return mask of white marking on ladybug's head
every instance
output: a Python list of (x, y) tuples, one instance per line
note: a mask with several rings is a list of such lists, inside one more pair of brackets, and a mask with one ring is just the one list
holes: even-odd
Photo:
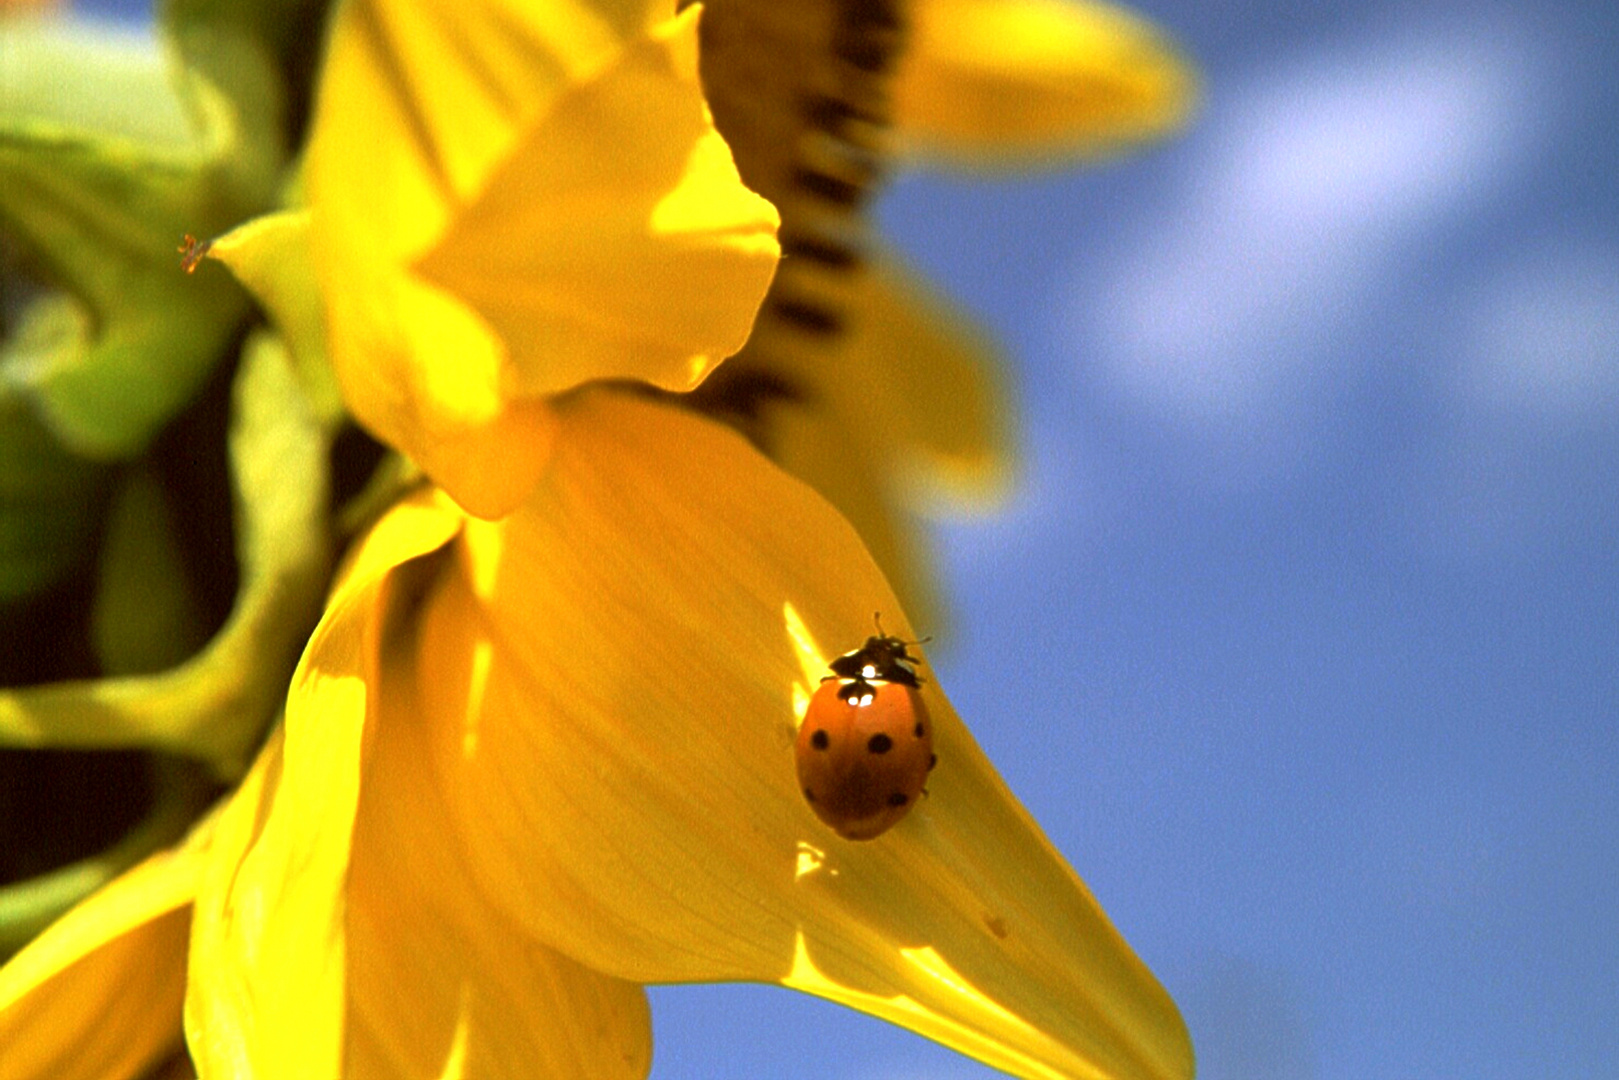
[(872, 664), (867, 664), (861, 670), (862, 677), (869, 680), (877, 678), (878, 674), (878, 670), (876, 666)]

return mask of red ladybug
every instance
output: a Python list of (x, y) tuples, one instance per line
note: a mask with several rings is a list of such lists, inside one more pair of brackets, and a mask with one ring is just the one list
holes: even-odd
[(860, 648), (831, 661), (828, 674), (811, 698), (794, 746), (800, 787), (816, 816), (847, 840), (873, 839), (900, 821), (923, 792), (925, 781), (936, 760), (932, 748), (932, 727), (912, 664), (921, 662), (907, 652), (909, 643), (883, 633), (879, 632)]

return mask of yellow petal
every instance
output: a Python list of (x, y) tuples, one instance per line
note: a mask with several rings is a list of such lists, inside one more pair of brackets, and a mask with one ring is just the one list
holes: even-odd
[(311, 143), (309, 173), (316, 270), (325, 296), (332, 363), (351, 409), (363, 425), (407, 454), (472, 512), (493, 518), (509, 511), (544, 468), (551, 433), (541, 396), (587, 380), (632, 377), (686, 389), (742, 341), (773, 270), (775, 211), (741, 186), (727, 150), (706, 118), (694, 68), (696, 10), (671, 20), (666, 6), (649, 2), (528, 4), (490, 0), (448, 8), (421, 0), (355, 0), (343, 7), (333, 31)]
[(507, 353), (496, 335), (478, 315), (444, 290), (403, 273), (353, 274), (355, 292), (328, 307), (332, 361), (345, 399), (357, 420), (379, 438), (402, 451), (473, 513), (496, 518), (514, 507), (546, 466), (553, 428), (543, 400), (511, 400), (506, 393)]
[(511, 352), (521, 393), (550, 394), (599, 377), (638, 378), (669, 390), (687, 390), (745, 342), (779, 256), (775, 207), (742, 186), (728, 148), (710, 122), (696, 74), (697, 8), (628, 46), (597, 77), (569, 89), (500, 167), (476, 201), (457, 216), (443, 241), (419, 264), (424, 276), (467, 300), (490, 322)]
[(564, 1080), (576, 1078), (641, 1080), (651, 1065), (652, 1044), (649, 1009), (641, 986), (594, 972), (535, 942), (514, 926), (479, 907), (466, 919), (426, 910), (408, 893), (373, 898), (350, 916), (351, 984), (346, 1076), (358, 1080)]
[(398, 1080), (453, 1078), (536, 1080), (587, 1077), (602, 1080), (643, 1078), (652, 1060), (650, 1018), (644, 993), (638, 985), (596, 973), (540, 944), (488, 906), (468, 878), (414, 727), (388, 723), (395, 713), (414, 714), (414, 678), (407, 658), (390, 664), (389, 653), (415, 645), (407, 626), (385, 639), (380, 716), (368, 751), (348, 889), (349, 1018), (347, 1052), (350, 1077)]
[(337, 1076), (341, 1059), (344, 1005), (344, 889), (359, 785), (369, 686), (375, 685), (377, 641), (395, 568), (442, 545), (458, 525), (458, 517), (434, 509), (406, 508), (368, 535), (334, 593), (295, 675), (285, 720), (220, 818), (212, 855), (198, 889), (185, 1010), (187, 1038), (202, 1080)]
[(1103, 155), (1166, 135), (1183, 124), (1196, 97), (1192, 72), (1149, 22), (1122, 9), (1091, 0), (919, 0), (915, 7), (915, 34), (904, 55), (895, 91), (896, 123), (906, 150), (969, 165), (1017, 164), (1020, 159)]
[(419, 580), (433, 571), (427, 555), (459, 528), (464, 516), (447, 501), (430, 495), (391, 512), (366, 539), (336, 590), (289, 697), (288, 718), (228, 810), (199, 904), (187, 1024), (201, 1077), (338, 1076), (403, 1078), (641, 1077), (650, 1063), (650, 1023), (643, 991), (632, 983), (595, 973), (537, 943), (487, 908), (467, 883), (418, 753), (375, 725), (380, 701), (411, 714), (411, 680), (384, 677), (386, 656), (412, 644), (409, 616)]
[(111, 1080), (139, 1075), (179, 1045), (190, 907), (213, 825), (205, 820), (179, 847), (154, 855), (123, 874), (58, 920), (0, 969), (0, 1078), (7, 1080)]
[(474, 875), (508, 917), (587, 966), (636, 981), (759, 979), (793, 985), (883, 1016), (1024, 1077), (1187, 1077), (1192, 1069), (1189, 1042), (1174, 1005), (996, 775), (930, 675), (923, 691), (935, 721), (938, 762), (925, 800), (890, 832), (866, 844), (842, 841), (813, 816), (797, 788), (793, 757), (796, 711), (821, 672), (821, 655), (855, 647), (871, 632), (873, 610), (892, 634), (913, 634), (858, 538), (832, 509), (729, 432), (679, 411), (599, 391), (566, 400), (551, 470), (519, 512), (500, 523), (471, 522), (456, 549), (463, 568), (424, 599), (417, 662), (421, 707), (389, 721), (421, 726)]
[(329, 431), (338, 426), (344, 415), (326, 351), (325, 305), (317, 287), (312, 263), (310, 211), (306, 209), (271, 213), (250, 220), (210, 243), (208, 255), (224, 263), (270, 313), (292, 353), (301, 384), (323, 426)]
[(561, 0), (543, 5), (509, 0), (470, 0), (449, 9), (431, 0), (356, 0), (343, 6), (331, 33), (311, 137), (309, 186), (320, 229), (341, 228), (345, 242), (397, 262), (421, 255), (443, 234), (458, 206), (472, 200), (530, 123), (568, 82), (600, 64), (626, 37), (641, 31), (659, 5), (648, 2), (601, 3)]

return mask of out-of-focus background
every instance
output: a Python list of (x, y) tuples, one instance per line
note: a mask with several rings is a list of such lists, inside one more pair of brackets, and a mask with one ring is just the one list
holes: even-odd
[[(1000, 516), (940, 527), (937, 538), (955, 616), (929, 651), (936, 675), (1008, 780), (1182, 1007), (1205, 1080), (1619, 1077), (1619, 244), (1619, 9), (1608, 0), (1387, 2), (1145, 0), (1134, 6), (1172, 31), (1205, 72), (1206, 102), (1181, 141), (1106, 167), (1003, 182), (909, 176), (881, 204), (888, 237), (1006, 344), (1023, 421), (1022, 483)], [(653, 989), (657, 1080), (967, 1080), (993, 1072), (874, 1019), (776, 988), (721, 986)]]

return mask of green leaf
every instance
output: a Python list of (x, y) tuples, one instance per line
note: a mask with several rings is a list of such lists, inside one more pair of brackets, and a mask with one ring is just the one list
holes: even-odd
[(281, 707), (293, 666), (319, 613), (329, 573), (331, 545), (327, 530), (329, 434), (305, 395), (282, 341), (263, 333), (249, 340), (234, 387), (230, 450), (235, 491), (240, 589), (228, 620), (206, 647), (185, 663), (160, 674), (52, 684), (0, 694), (0, 744), (25, 746), (157, 748), (208, 761), (221, 776), (236, 776), (262, 732)]
[(189, 586), (172, 510), (158, 478), (149, 467), (131, 469), (111, 502), (100, 553), (98, 588), (91, 616), (91, 631), (100, 671), (111, 676), (155, 673), (181, 663), (205, 644), (209, 628), (199, 602)]
[(35, 395), (43, 415), (62, 439), (82, 455), (112, 460), (135, 456), (171, 416), (188, 402), (207, 376), (247, 306), (223, 274), (191, 280), (180, 269), (174, 247), (190, 216), (178, 204), (195, 179), (179, 164), (150, 157), (137, 163), (104, 140), (24, 122), (0, 127), (0, 219), (68, 292), (82, 301), (89, 316), (85, 334), (52, 350), (34, 350), (27, 360), (8, 363), (3, 377)]
[(166, 0), (159, 5), (158, 23), (175, 43), (189, 70), (200, 72), (240, 105), (249, 139), (262, 138), (282, 148), (296, 143), (308, 110), (314, 78), (323, 51), (322, 44), (329, 5), (328, 0), (256, 0), (250, 4), (235, 0)]
[(117, 133), (137, 143), (178, 148), (190, 144), (195, 136), (171, 77), (169, 67), (149, 33), (63, 19), (16, 18), (0, 21), (0, 45), (5, 60), (0, 66), (0, 118), (30, 117), (78, 130)]
[[(259, 99), (251, 107), (217, 89), (201, 72), (168, 70), (153, 46), (113, 48), (82, 28), (50, 33), (0, 24), (7, 64), (0, 90), (0, 225), (34, 262), (46, 280), (84, 304), (89, 329), (70, 347), (34, 352), (27, 363), (8, 363), (2, 376), (35, 396), (41, 415), (67, 445), (84, 456), (116, 461), (133, 457), (204, 382), (247, 309), (245, 299), (224, 274), (184, 275), (175, 250), (183, 234), (212, 235), (266, 207), (276, 195), (281, 145), (248, 120), (273, 107)], [(98, 108), (71, 91), (53, 106), (51, 92), (83, 83), (111, 93), (128, 86), (130, 108)], [(240, 55), (232, 69), (238, 82), (271, 80), (273, 72)], [(179, 87), (163, 92), (160, 77), (178, 77)]]
[(209, 792), (208, 781), (193, 764), (153, 755), (145, 764), (153, 789), (152, 802), (144, 816), (109, 847), (40, 875), (0, 887), (0, 963), (9, 958), (70, 908), (149, 855), (178, 841), (195, 818)]
[[(40, 594), (90, 559), (109, 486), (107, 467), (75, 455), (64, 447), (38, 415), (30, 397), (0, 382), (0, 603)], [(37, 350), (50, 350), (56, 342), (70, 342), (86, 332), (83, 311), (60, 298), (34, 303), (0, 353), (0, 374), (4, 374), (14, 357), (24, 357)]]

